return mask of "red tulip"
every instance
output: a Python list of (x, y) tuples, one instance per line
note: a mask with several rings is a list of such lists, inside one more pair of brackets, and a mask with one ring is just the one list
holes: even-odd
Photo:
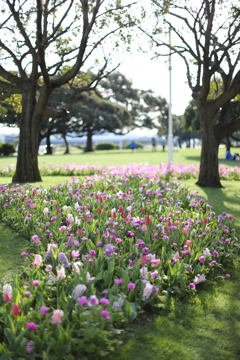
[(121, 213), (123, 212), (123, 206), (121, 204), (118, 209), (118, 212)]
[(19, 316), (21, 312), (20, 311), (18, 305), (14, 303), (13, 306), (12, 315), (17, 316), (18, 314)]
[(208, 221), (208, 219), (206, 218), (205, 219), (204, 217), (203, 222), (205, 225)]
[(140, 261), (141, 265), (145, 265), (147, 263), (147, 259), (145, 254), (143, 257), (143, 258), (140, 259)]
[(97, 213), (100, 214), (102, 213), (102, 209), (100, 208), (98, 208)]
[(167, 227), (164, 228), (164, 233), (167, 234), (169, 233), (169, 228)]
[(146, 221), (145, 219), (146, 224), (150, 223), (150, 216), (148, 215), (146, 215)]
[(4, 301), (6, 302), (10, 302), (11, 300), (11, 299), (8, 293), (4, 293)]
[(142, 208), (141, 211), (141, 213), (145, 213), (145, 208)]

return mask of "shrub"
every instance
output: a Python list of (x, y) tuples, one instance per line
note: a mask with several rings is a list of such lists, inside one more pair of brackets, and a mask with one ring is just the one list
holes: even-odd
[[(144, 147), (144, 145), (142, 143), (138, 142), (136, 142), (136, 149), (143, 149)], [(131, 143), (127, 144), (124, 148), (126, 149), (130, 149), (130, 144)]]
[(4, 144), (0, 144), (0, 154), (6, 156), (8, 156), (12, 154), (16, 151), (13, 145), (8, 143), (2, 143)]
[(119, 149), (119, 146), (113, 143), (109, 142), (100, 142), (102, 143), (98, 143), (95, 148), (97, 149), (95, 150), (114, 150)]

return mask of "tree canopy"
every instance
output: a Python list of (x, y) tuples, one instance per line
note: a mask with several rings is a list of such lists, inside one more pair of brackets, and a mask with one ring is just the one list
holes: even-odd
[[(132, 86), (132, 82), (124, 75), (117, 71), (115, 71), (105, 78), (100, 83), (100, 89), (103, 88), (104, 97), (114, 101), (126, 107), (131, 114), (132, 120), (132, 128), (136, 127), (152, 129), (157, 129), (159, 134), (160, 135), (167, 134), (168, 110), (168, 104), (165, 98), (155, 95), (152, 90), (147, 90), (137, 89)], [(180, 119), (174, 115), (173, 117), (174, 131), (178, 130)]]

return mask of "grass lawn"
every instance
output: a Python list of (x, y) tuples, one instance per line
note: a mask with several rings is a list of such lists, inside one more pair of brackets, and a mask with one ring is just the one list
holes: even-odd
[[(91, 153), (83, 153), (80, 151), (65, 155), (60, 154), (52, 155), (43, 155), (38, 157), (39, 166), (43, 165), (45, 166), (50, 163), (54, 165), (62, 165), (71, 163), (74, 164), (90, 164), (92, 165), (98, 163), (105, 166), (110, 165), (125, 165), (131, 163), (148, 163), (151, 165), (155, 165), (161, 163), (168, 163), (168, 153), (160, 150), (153, 152), (149, 149), (132, 152), (128, 150), (116, 151), (117, 150), (109, 151), (98, 151)], [(183, 163), (184, 164), (199, 164), (200, 149), (184, 148), (173, 152), (173, 162), (177, 164)], [(225, 148), (219, 148), (219, 165), (226, 165), (231, 167), (240, 164), (236, 161), (224, 160)], [(16, 157), (12, 156), (13, 157), (0, 157), (0, 169), (12, 165), (16, 165)]]
[(28, 241), (20, 236), (5, 225), (4, 223), (0, 222), (0, 234), (1, 232), (0, 241), (0, 282), (2, 281), (6, 282), (12, 275), (16, 274), (24, 263), (24, 259), (21, 255), (21, 253), (27, 250), (29, 243)]
[[(240, 304), (239, 300), (240, 284), (240, 263), (236, 262), (235, 267), (230, 269), (231, 279), (225, 279), (219, 278), (213, 283), (208, 282), (200, 284), (197, 296), (188, 302), (182, 302), (172, 301), (169, 311), (154, 315), (146, 314), (129, 326), (129, 330), (126, 334), (126, 339), (122, 347), (107, 359), (112, 360), (148, 360), (152, 359), (163, 360), (227, 360), (240, 358)], [(167, 162), (167, 153), (146, 151), (131, 153), (125, 151), (121, 152), (96, 153), (90, 154), (39, 156), (39, 165), (46, 165), (50, 162), (57, 164), (71, 163), (80, 164), (93, 164), (97, 162), (103, 165), (123, 164), (146, 162), (153, 164)], [(238, 237), (240, 234), (240, 219), (239, 215), (240, 203), (239, 181), (222, 181), (223, 189), (200, 188), (194, 185), (196, 179), (191, 179), (183, 182), (191, 191), (198, 190), (200, 195), (212, 206), (214, 211), (219, 214), (224, 211), (235, 217)], [(28, 243), (14, 232), (3, 224), (0, 224), (1, 235), (0, 240), (0, 278), (5, 281), (8, 276), (19, 271), (23, 261), (19, 253), (27, 250)], [(199, 164), (200, 149), (181, 149), (174, 152), (174, 163)], [(44, 177), (41, 186), (48, 187), (65, 182), (66, 176), (59, 176), (55, 177)], [(16, 158), (0, 158), (0, 169), (16, 162)], [(220, 164), (231, 166), (236, 166), (238, 162), (220, 160)], [(0, 178), (0, 184), (11, 183), (11, 178)], [(220, 149), (220, 157), (224, 157), (224, 149)]]

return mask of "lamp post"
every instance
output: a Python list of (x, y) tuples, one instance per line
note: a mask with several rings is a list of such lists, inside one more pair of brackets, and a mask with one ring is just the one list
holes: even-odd
[(169, 26), (169, 46), (170, 44), (169, 51), (169, 101), (168, 120), (168, 162), (171, 163), (173, 162), (173, 143), (172, 124), (172, 82), (171, 55), (171, 29)]

